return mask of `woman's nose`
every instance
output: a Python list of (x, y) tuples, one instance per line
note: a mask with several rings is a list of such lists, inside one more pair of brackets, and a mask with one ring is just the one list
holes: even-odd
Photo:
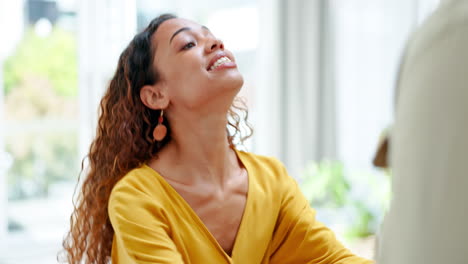
[(219, 39), (212, 39), (207, 46), (207, 52), (211, 52), (214, 51), (218, 49), (224, 50), (224, 43)]

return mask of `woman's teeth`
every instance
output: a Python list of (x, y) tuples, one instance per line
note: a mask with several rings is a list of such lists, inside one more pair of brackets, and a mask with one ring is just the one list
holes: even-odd
[(227, 62), (231, 62), (231, 60), (227, 57), (222, 57), (218, 59), (210, 68), (210, 70), (214, 70), (215, 69), (219, 66)]

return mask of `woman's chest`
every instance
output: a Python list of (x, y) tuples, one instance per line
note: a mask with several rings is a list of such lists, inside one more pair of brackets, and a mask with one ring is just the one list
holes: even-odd
[(200, 186), (196, 188), (184, 188), (173, 185), (174, 188), (187, 203), (198, 217), (207, 230), (224, 250), (229, 255), (233, 249), (234, 245), (244, 213), (247, 201), (248, 185), (248, 178), (245, 176), (222, 190)]

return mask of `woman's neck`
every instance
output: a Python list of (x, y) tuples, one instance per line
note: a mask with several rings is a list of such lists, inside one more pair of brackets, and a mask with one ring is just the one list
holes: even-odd
[[(177, 175), (183, 175), (183, 178), (174, 179), (188, 184), (195, 183), (200, 181), (213, 183), (222, 187), (226, 181), (239, 166), (236, 154), (230, 147), (227, 138), (227, 130), (226, 132), (227, 119), (226, 115), (220, 114), (211, 114), (213, 115), (196, 118), (191, 117), (186, 119), (178, 118), (171, 121), (171, 141), (160, 151), (160, 162), (167, 164), (178, 171)], [(190, 120), (198, 120), (195, 122)]]

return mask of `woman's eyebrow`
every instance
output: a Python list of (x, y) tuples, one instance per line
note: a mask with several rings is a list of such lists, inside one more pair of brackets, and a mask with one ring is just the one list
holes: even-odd
[[(187, 30), (193, 30), (189, 27), (184, 27), (179, 29), (172, 35), (172, 38), (171, 36), (170, 40), (169, 44), (171, 44), (172, 41), (175, 36), (180, 33)], [(209, 31), (211, 31), (205, 26), (201, 26), (201, 28), (206, 30)]]
[(170, 43), (168, 44), (170, 44), (175, 36), (180, 33), (187, 30), (191, 30), (191, 28), (189, 27), (185, 27), (181, 28), (175, 32), (172, 36), (170, 40)]

